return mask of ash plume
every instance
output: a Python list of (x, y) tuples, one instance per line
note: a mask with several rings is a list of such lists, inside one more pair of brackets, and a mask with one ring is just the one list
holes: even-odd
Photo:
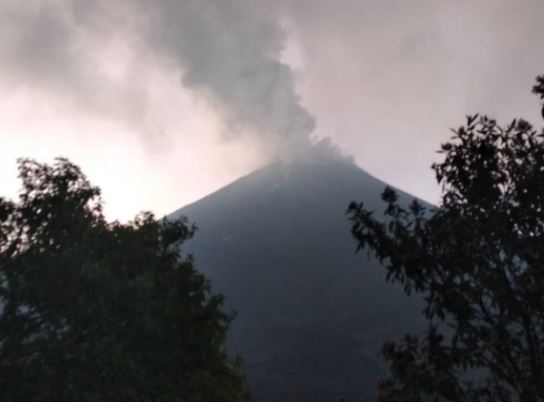
[(293, 75), (289, 67), (279, 61), (285, 40), (285, 34), (277, 23), (259, 14), (250, 1), (242, 0), (187, 0), (183, 1), (161, 0), (158, 8), (161, 13), (147, 20), (147, 39), (160, 44), (159, 49), (163, 56), (179, 64), (183, 71), (182, 81), (185, 86), (196, 91), (223, 111), (233, 132), (248, 129), (257, 135), (283, 138), (293, 144), (305, 144), (314, 126), (314, 118), (301, 106), (294, 87)]

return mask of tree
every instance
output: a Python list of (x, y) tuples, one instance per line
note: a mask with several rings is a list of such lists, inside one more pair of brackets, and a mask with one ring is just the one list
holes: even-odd
[[(381, 196), (386, 204), (384, 221), (377, 219), (360, 203), (352, 203), (348, 210), (352, 225), (352, 233), (360, 249), (366, 248), (372, 251), (383, 264), (389, 281), (402, 283), (406, 294), (417, 293), (423, 297), (428, 327), (422, 334), (408, 335), (400, 342), (385, 343), (382, 353), (390, 367), (390, 376), (379, 384), (381, 401), (544, 401), (544, 131), (539, 133), (526, 121), (519, 119), (502, 128), (492, 119), (476, 115), (468, 117), (465, 125), (454, 131), (454, 136), (441, 147), (442, 161), (432, 166), (442, 190), (441, 202), (437, 208), (428, 208), (415, 201), (408, 207), (401, 205), (394, 190), (387, 188)], [(539, 77), (533, 91), (544, 98), (544, 77)]]
[(194, 234), (194, 229), (185, 219), (174, 221), (156, 221), (150, 213), (144, 213), (128, 224), (108, 223), (103, 216), (99, 189), (91, 185), (79, 168), (65, 159), (57, 159), (53, 165), (40, 164), (31, 160), (20, 160), (19, 172), (23, 185), (18, 202), (0, 199), (0, 400), (9, 402), (26, 401), (93, 401), (160, 401), (231, 402), (245, 399), (246, 393), (239, 362), (228, 357), (224, 344), (231, 316), (222, 311), (222, 297), (212, 294), (207, 280), (195, 270), (192, 258), (180, 256), (180, 245)]

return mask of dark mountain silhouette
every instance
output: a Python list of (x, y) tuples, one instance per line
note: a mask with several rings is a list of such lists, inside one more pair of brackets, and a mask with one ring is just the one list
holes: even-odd
[[(355, 243), (350, 236), (350, 224), (345, 215), (346, 208), (351, 200), (364, 200), (366, 205), (381, 213), (384, 207), (379, 197), (386, 185), (348, 161), (324, 160), (319, 162), (295, 163), (288, 165), (278, 163), (259, 170), (176, 212), (170, 216), (185, 215), (199, 227), (197, 235), (185, 248), (195, 256), (197, 266), (211, 280), (214, 291), (225, 294), (227, 307), (237, 310), (237, 317), (231, 328), (229, 344), (232, 352), (243, 356), (248, 379), (256, 402), (331, 402), (341, 394), (349, 401), (375, 401), (376, 381), (384, 369), (378, 352), (386, 339), (396, 339), (413, 329), (419, 322), (420, 303), (406, 297), (399, 287), (386, 284), (383, 270), (364, 253), (355, 254)], [(400, 196), (408, 202), (413, 198), (401, 192)]]

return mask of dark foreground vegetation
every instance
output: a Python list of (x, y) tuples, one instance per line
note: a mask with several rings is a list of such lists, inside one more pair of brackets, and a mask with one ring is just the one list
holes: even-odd
[[(361, 203), (352, 203), (348, 212), (353, 223), (352, 232), (360, 247), (372, 250), (386, 268), (388, 281), (402, 283), (407, 294), (416, 293), (424, 296), (425, 306), (424, 314), (429, 326), (424, 334), (406, 336), (402, 342), (384, 344), (383, 355), (390, 366), (390, 376), (379, 383), (378, 398), (383, 401), (518, 401), (529, 402), (544, 401), (544, 132), (537, 132), (527, 121), (516, 119), (503, 128), (487, 117), (469, 116), (464, 126), (454, 131), (451, 141), (442, 146), (443, 161), (432, 166), (443, 191), (440, 206), (434, 209), (428, 209), (415, 202), (408, 208), (401, 207), (394, 191), (387, 188), (382, 195), (386, 205), (385, 222), (378, 219)], [(544, 77), (539, 77), (533, 91), (544, 100)]]
[(51, 166), (29, 160), (19, 161), (19, 171), (23, 186), (17, 203), (0, 198), (0, 400), (8, 402), (29, 402), (33, 401), (128, 402), (237, 402), (247, 397), (238, 361), (231, 361), (225, 351), (224, 342), (231, 317), (222, 311), (222, 298), (212, 294), (205, 278), (196, 272), (191, 259), (180, 256), (180, 245), (192, 236), (194, 229), (184, 220), (158, 222), (149, 214), (140, 215), (130, 224), (108, 223), (103, 216), (99, 189), (90, 184), (78, 167), (63, 159), (59, 159)]

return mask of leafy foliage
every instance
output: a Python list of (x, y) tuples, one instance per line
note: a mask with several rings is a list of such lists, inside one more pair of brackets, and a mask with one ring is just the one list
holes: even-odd
[(144, 213), (129, 224), (107, 223), (103, 215), (99, 189), (90, 184), (79, 168), (65, 159), (57, 159), (54, 165), (39, 164), (31, 160), (20, 160), (19, 170), (23, 185), (18, 203), (0, 198), (0, 393), (2, 401), (83, 401), (203, 401), (239, 401), (247, 397), (238, 361), (231, 361), (223, 347), (231, 317), (222, 311), (222, 298), (212, 294), (207, 280), (196, 271), (191, 258), (182, 258), (179, 251), (182, 243), (193, 235), (195, 229), (184, 220), (157, 222), (150, 213)]
[[(425, 299), (424, 314), (429, 324), (424, 334), (406, 336), (401, 342), (385, 344), (382, 352), (391, 369), (391, 376), (380, 384), (380, 399), (390, 401), (544, 401), (544, 133), (539, 133), (525, 120), (515, 120), (503, 129), (492, 119), (476, 115), (467, 117), (466, 125), (455, 130), (451, 141), (442, 145), (443, 162), (432, 165), (442, 189), (440, 207), (428, 210), (415, 201), (408, 209), (400, 205), (393, 189), (386, 189), (382, 197), (386, 204), (386, 222), (377, 221), (362, 203), (352, 203), (348, 211), (352, 224), (352, 233), (360, 247), (372, 250), (385, 266), (388, 280), (402, 283), (407, 294), (419, 292)], [(540, 77), (534, 91), (542, 94), (544, 77)]]
[(538, 95), (541, 99), (544, 99), (544, 75), (542, 76), (538, 76), (536, 79), (537, 83), (534, 86), (532, 90), (533, 93)]

